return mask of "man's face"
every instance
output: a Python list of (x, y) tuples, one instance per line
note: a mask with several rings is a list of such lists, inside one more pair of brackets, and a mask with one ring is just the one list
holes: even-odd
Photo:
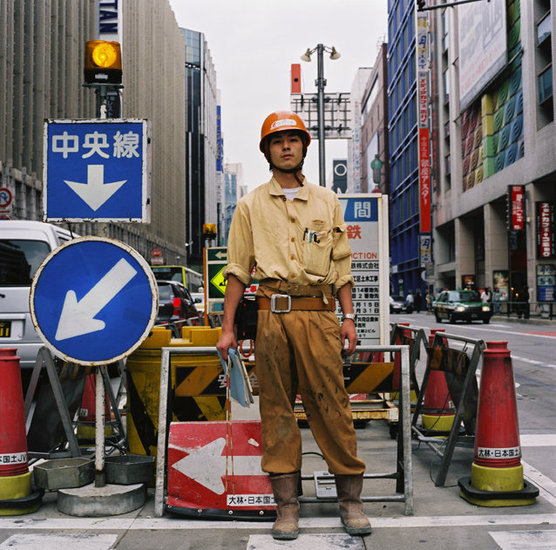
[(298, 166), (303, 161), (303, 142), (301, 137), (298, 132), (292, 132), (284, 131), (273, 134), (269, 137), (269, 152), (272, 163), (276, 168), (284, 170), (290, 170)]

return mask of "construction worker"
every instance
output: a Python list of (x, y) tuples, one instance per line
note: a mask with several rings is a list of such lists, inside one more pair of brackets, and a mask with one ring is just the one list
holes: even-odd
[[(294, 414), (294, 404), (297, 393), (301, 395), (310, 428), (331, 472), (335, 477), (341, 518), (346, 531), (352, 535), (370, 535), (371, 525), (362, 510), (361, 494), (365, 464), (356, 454), (357, 444), (348, 395), (344, 386), (342, 352), (353, 354), (357, 341), (352, 301), (351, 253), (341, 208), (336, 195), (330, 190), (308, 183), (301, 171), (311, 138), (302, 120), (294, 112), (280, 111), (269, 115), (262, 124), (260, 148), (270, 165), (272, 178), (242, 198), (237, 204), (228, 239), (228, 263), (223, 275), (227, 278), (222, 332), (216, 347), (225, 358), (228, 350), (238, 345), (234, 329), (234, 315), (245, 288), (251, 281), (252, 268), (256, 269), (254, 276), (260, 282), (257, 294), (258, 318), (255, 355), (262, 429), (262, 469), (269, 473), (277, 508), (277, 519), (272, 528), (272, 536), (277, 539), (295, 539), (298, 534), (298, 485), (302, 458), (301, 435)], [(335, 298), (339, 301), (343, 314), (341, 325), (335, 314)]]

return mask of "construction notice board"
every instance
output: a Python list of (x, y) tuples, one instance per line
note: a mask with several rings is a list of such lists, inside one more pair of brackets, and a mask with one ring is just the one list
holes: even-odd
[(365, 346), (374, 345), (387, 345), (389, 341), (389, 263), (388, 240), (388, 200), (386, 195), (373, 194), (358, 194), (342, 195), (338, 197), (343, 210), (347, 233), (352, 252), (352, 273), (354, 280), (353, 296), (354, 310), (357, 316), (357, 332), (359, 339), (359, 345)]

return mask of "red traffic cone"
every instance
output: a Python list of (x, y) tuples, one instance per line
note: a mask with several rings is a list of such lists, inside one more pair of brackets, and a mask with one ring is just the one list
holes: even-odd
[(463, 478), (458, 481), (460, 488), (460, 496), (471, 503), (482, 506), (514, 506), (532, 504), (539, 493), (537, 488), (524, 481), (522, 465), (514, 381), (510, 353), (506, 346), (508, 342), (487, 342), (487, 348), (483, 353), (483, 365), (481, 375), (475, 441), (474, 459), (470, 478)]
[[(93, 372), (87, 375), (78, 416), (77, 434), (78, 438), (88, 440), (95, 440), (96, 414), (96, 376)], [(109, 421), (111, 417), (110, 400), (106, 391), (105, 400), (105, 418)], [(105, 424), (105, 436), (109, 436), (113, 435), (113, 430), (111, 426)]]
[(2, 382), (0, 386), (0, 401), (3, 405), (2, 428), (0, 432), (0, 515), (16, 515), (34, 512), (38, 509), (42, 496), (41, 492), (32, 493), (31, 476), (28, 466), (27, 446), (23, 394), (20, 367), (20, 359), (16, 354), (16, 348), (4, 348), (0, 354), (0, 375)]
[(423, 407), (422, 420), (423, 428), (432, 432), (448, 432), (451, 430), (455, 416), (455, 410), (453, 400), (451, 398), (444, 371), (434, 369), (436, 360), (433, 354), (433, 344), (436, 332), (444, 332), (444, 329), (432, 329), (429, 338), (429, 352), (430, 356), (429, 363), (430, 367), (429, 372), (429, 377), (425, 392)]

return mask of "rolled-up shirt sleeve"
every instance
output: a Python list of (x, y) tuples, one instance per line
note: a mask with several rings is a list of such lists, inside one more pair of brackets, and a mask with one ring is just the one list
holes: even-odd
[(334, 264), (334, 268), (337, 274), (337, 278), (333, 285), (333, 291), (335, 295), (339, 289), (346, 284), (353, 285), (353, 278), (351, 274), (351, 247), (350, 247), (342, 211), (337, 198), (334, 213), (334, 219), (332, 260)]
[(249, 285), (251, 281), (251, 274), (255, 263), (253, 239), (251, 222), (248, 210), (242, 200), (237, 205), (232, 221), (228, 237), (227, 261), (227, 265), (223, 272), (223, 276), (227, 279), (229, 275), (233, 275), (241, 282), (246, 285)]

